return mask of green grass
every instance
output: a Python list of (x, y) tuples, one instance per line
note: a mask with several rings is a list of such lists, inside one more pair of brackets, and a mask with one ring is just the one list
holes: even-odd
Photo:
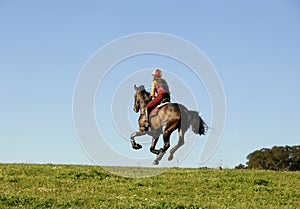
[[(186, 169), (172, 168), (159, 175), (146, 178), (126, 178), (108, 172), (100, 167), (94, 166), (61, 165), (9, 164), (0, 164), (0, 208), (96, 208), (219, 208), (300, 208), (300, 172), (253, 171), (249, 170)], [(145, 172), (145, 168), (121, 168), (127, 172)]]

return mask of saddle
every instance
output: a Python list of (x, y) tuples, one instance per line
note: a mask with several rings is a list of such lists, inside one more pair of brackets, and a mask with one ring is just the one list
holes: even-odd
[(149, 115), (149, 119), (152, 117), (156, 116), (158, 113), (161, 107), (162, 107), (170, 103), (170, 101), (166, 101), (162, 100), (162, 102), (154, 108), (152, 109)]

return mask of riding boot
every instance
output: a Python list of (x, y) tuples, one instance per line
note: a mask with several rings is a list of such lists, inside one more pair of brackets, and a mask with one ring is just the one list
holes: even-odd
[(145, 130), (148, 130), (150, 125), (149, 120), (149, 109), (147, 108), (145, 108), (145, 119), (146, 117), (145, 122), (145, 126), (144, 124)]

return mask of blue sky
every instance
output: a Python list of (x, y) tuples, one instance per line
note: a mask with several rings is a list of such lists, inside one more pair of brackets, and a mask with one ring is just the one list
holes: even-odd
[[(106, 44), (116, 39), (126, 35), (144, 32), (156, 32), (173, 34), (191, 42), (204, 52), (213, 64), (223, 84), (227, 107), (227, 119), (220, 145), (206, 165), (212, 167), (222, 166), (233, 167), (240, 163), (245, 163), (247, 154), (257, 149), (279, 145), (294, 145), (300, 143), (299, 133), (300, 73), (300, 4), (298, 0), (282, 1), (278, 0), (252, 1), (187, 1), (183, 3), (172, 1), (128, 1), (124, 2), (110, 1), (106, 3), (102, 1), (31, 1), (0, 0), (0, 124), (0, 162), (59, 163), (90, 164), (92, 163), (80, 146), (74, 130), (72, 114), (72, 97), (78, 76), (89, 57)], [(197, 167), (197, 153), (204, 142), (196, 142), (191, 155), (183, 161), (182, 166)], [(144, 69), (148, 66), (128, 62), (124, 64), (133, 69)], [(156, 62), (154, 66), (164, 63), (163, 69), (169, 68), (167, 62)], [(202, 107), (209, 109), (206, 103)], [(127, 95), (132, 98), (132, 91)], [(150, 85), (151, 79), (149, 74), (149, 84), (144, 85)], [(101, 98), (97, 97), (96, 104)], [(201, 109), (201, 101), (198, 101)]]

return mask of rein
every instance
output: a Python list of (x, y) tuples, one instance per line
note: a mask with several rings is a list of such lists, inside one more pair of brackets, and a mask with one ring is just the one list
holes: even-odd
[[(145, 106), (149, 101), (150, 103), (150, 99), (148, 99), (140, 101), (140, 104), (143, 102), (145, 104), (142, 108), (141, 105), (140, 106), (140, 113), (141, 115), (145, 115)], [(145, 93), (149, 94), (144, 90), (142, 90), (146, 92)]]
[(140, 115), (145, 115), (145, 108), (141, 109), (140, 110)]
[[(145, 114), (145, 107), (140, 107), (140, 114), (143, 115)], [(146, 105), (150, 100), (145, 100), (146, 101), (144, 101)]]

